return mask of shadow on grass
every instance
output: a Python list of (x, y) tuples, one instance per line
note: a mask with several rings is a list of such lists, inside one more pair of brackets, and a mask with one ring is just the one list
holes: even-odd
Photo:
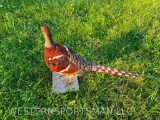
[(95, 48), (95, 56), (97, 56), (97, 58), (102, 58), (101, 55), (103, 55), (103, 60), (98, 60), (102, 62), (100, 62), (100, 64), (113, 61), (113, 60), (118, 59), (124, 56), (127, 56), (132, 53), (137, 51), (142, 48), (142, 44), (141, 46), (144, 37), (146, 33), (144, 30), (143, 32), (136, 30), (138, 29), (134, 29), (130, 30), (127, 34), (121, 36), (120, 38), (109, 41), (106, 42), (108, 43), (103, 43), (105, 44), (100, 47), (102, 48)]

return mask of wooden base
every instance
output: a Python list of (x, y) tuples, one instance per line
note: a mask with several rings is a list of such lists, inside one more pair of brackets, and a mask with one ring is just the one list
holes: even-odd
[(52, 72), (52, 81), (53, 93), (55, 94), (60, 93), (64, 93), (72, 91), (78, 91), (79, 90), (79, 86), (77, 77), (73, 78), (73, 82), (72, 83), (68, 85), (67, 82), (68, 82), (68, 78), (59, 74), (59, 73)]

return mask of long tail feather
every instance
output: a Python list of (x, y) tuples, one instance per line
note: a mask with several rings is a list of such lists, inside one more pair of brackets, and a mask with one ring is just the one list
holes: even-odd
[(98, 72), (106, 73), (115, 75), (128, 77), (132, 78), (136, 78), (140, 76), (137, 74), (135, 74), (128, 72), (123, 71), (108, 67), (104, 67), (104, 66), (97, 65), (96, 68), (93, 69), (93, 71)]

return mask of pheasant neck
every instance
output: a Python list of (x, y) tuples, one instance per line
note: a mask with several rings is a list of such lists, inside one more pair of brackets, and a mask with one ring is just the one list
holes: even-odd
[(55, 43), (53, 41), (51, 36), (45, 36), (45, 47), (48, 48), (55, 46)]

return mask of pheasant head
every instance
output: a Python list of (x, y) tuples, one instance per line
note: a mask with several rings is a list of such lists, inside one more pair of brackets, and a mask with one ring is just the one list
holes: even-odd
[(55, 43), (53, 41), (51, 33), (48, 27), (48, 26), (45, 25), (41, 27), (41, 30), (43, 35), (45, 39), (45, 47), (48, 48), (55, 47)]

